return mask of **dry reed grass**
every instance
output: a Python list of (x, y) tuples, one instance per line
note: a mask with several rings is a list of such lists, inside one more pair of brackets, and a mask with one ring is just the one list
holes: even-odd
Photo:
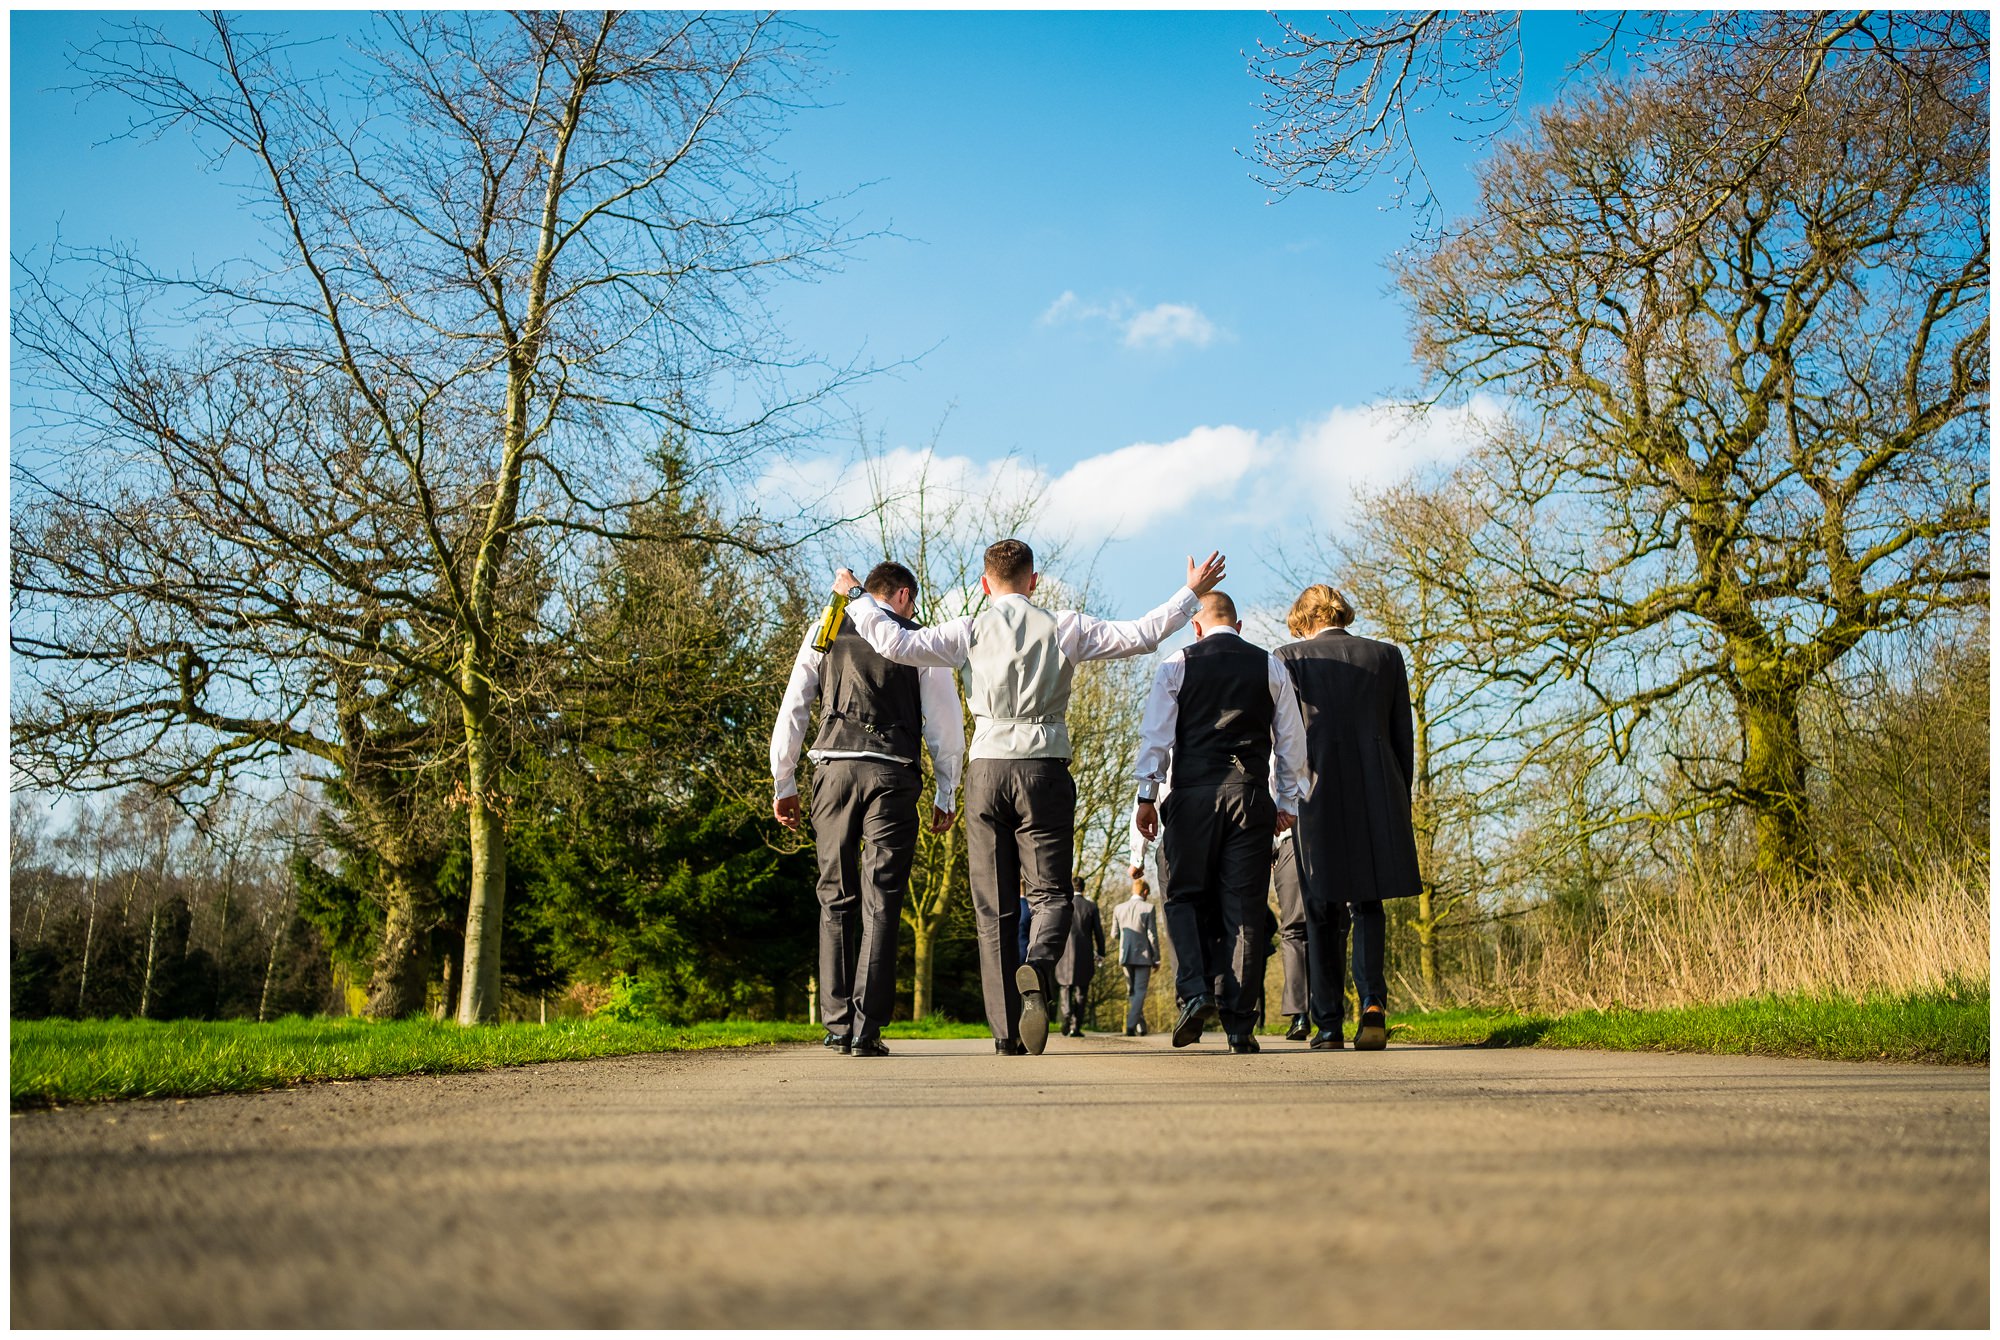
[(1667, 890), (1628, 888), (1585, 915), (1551, 905), (1538, 906), (1478, 948), (1478, 966), (1440, 992), (1453, 1003), (1480, 1003), (1534, 1011), (1619, 1008), (1656, 1009), (1725, 1002), (1772, 994), (1807, 993), (1860, 997), (1873, 992), (1907, 993), (1952, 982), (1985, 982), (1990, 970), (1990, 889), (1986, 872), (1937, 868), (1915, 881), (1875, 887), (1829, 880), (1788, 888), (1748, 881), (1725, 886), (1689, 880)]

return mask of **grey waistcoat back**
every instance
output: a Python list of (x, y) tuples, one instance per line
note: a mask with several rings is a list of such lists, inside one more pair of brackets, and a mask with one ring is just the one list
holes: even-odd
[(1056, 616), (1019, 598), (997, 600), (975, 618), (966, 669), (966, 700), (976, 722), (968, 759), (1070, 758), (1071, 748), (1065, 721), (1074, 668), (1059, 648)]

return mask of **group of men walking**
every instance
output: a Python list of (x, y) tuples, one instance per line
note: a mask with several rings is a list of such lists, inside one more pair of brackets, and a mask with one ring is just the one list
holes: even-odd
[[(782, 824), (799, 825), (796, 771), (813, 700), (821, 705), (811, 810), (819, 865), (821, 1007), (828, 1045), (850, 1055), (886, 1056), (880, 1033), (893, 1005), (897, 925), (917, 843), (920, 739), (930, 751), (936, 780), (932, 831), (950, 828), (963, 756), (966, 839), (985, 1012), (1000, 1055), (1040, 1054), (1060, 999), (1066, 1032), (1080, 1035), (1092, 964), (1106, 947), (1095, 903), (1072, 877), (1076, 798), (1065, 715), (1076, 665), (1143, 654), (1192, 620), (1197, 639), (1161, 662), (1148, 697), (1135, 769), (1135, 826), (1144, 845), (1156, 840), (1164, 920), (1175, 957), (1175, 1047), (1189, 1046), (1219, 1022), (1232, 1052), (1254, 1052), (1271, 928), (1266, 896), (1276, 869), (1285, 943), (1302, 942), (1301, 964), (1287, 952), (1284, 1007), (1299, 1038), (1310, 1016), (1313, 1048), (1343, 1047), (1346, 939), (1352, 925), (1361, 1048), (1386, 1042), (1382, 899), (1417, 893), (1415, 844), (1410, 828), (1411, 718), (1405, 669), (1396, 648), (1346, 633), (1354, 611), (1330, 586), (1307, 587), (1287, 619), (1295, 641), (1271, 653), (1244, 640), (1234, 603), (1217, 588), (1226, 571), (1220, 554), (1187, 565), (1186, 584), (1146, 616), (1125, 622), (1045, 609), (1031, 601), (1039, 580), (1028, 545), (1010, 538), (986, 550), (982, 612), (926, 628), (915, 622), (916, 580), (902, 564), (880, 563), (861, 582), (843, 568), (834, 587), (848, 602), (837, 633), (822, 651), (809, 638), (798, 654), (773, 736), (774, 813)], [(1128, 988), (1127, 1034), (1144, 1033), (1143, 998), (1160, 950), (1143, 875), (1143, 844), (1133, 859), (1134, 895), (1113, 914)], [(952, 671), (960, 671), (975, 729), (966, 747)]]

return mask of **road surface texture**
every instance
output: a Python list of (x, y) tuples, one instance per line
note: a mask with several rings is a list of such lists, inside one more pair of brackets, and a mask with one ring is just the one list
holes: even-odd
[(1988, 1070), (1669, 1055), (1409, 1047), (1322, 1054), (1274, 1041), (1258, 1057), (1227, 1056), (1217, 1037), (1178, 1053), (1156, 1038), (1053, 1039), (1043, 1058), (998, 1058), (984, 1041), (899, 1042), (889, 1059), (845, 1058), (813, 1046), (635, 1057), (463, 1075), (324, 1084), (265, 1094), (29, 1111), (12, 1120), (12, 1321), (15, 1326), (1284, 1327), (1986, 1327), (1989, 1314)]

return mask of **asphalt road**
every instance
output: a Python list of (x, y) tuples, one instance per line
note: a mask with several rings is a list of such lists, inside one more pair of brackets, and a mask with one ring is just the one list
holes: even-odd
[(904, 1042), (878, 1061), (798, 1047), (627, 1058), (468, 1075), (325, 1084), (270, 1094), (31, 1111), (12, 1120), (11, 1314), (14, 1326), (1303, 1327), (1986, 1327), (1989, 1316), (1989, 1071), (1720, 1057), (1424, 1048), (1318, 1054), (1277, 1042), (1255, 1057), (1229, 1057), (1214, 1043), (1173, 1053), (1162, 1038), (1055, 1040), (1043, 1058), (997, 1058), (985, 1042)]

